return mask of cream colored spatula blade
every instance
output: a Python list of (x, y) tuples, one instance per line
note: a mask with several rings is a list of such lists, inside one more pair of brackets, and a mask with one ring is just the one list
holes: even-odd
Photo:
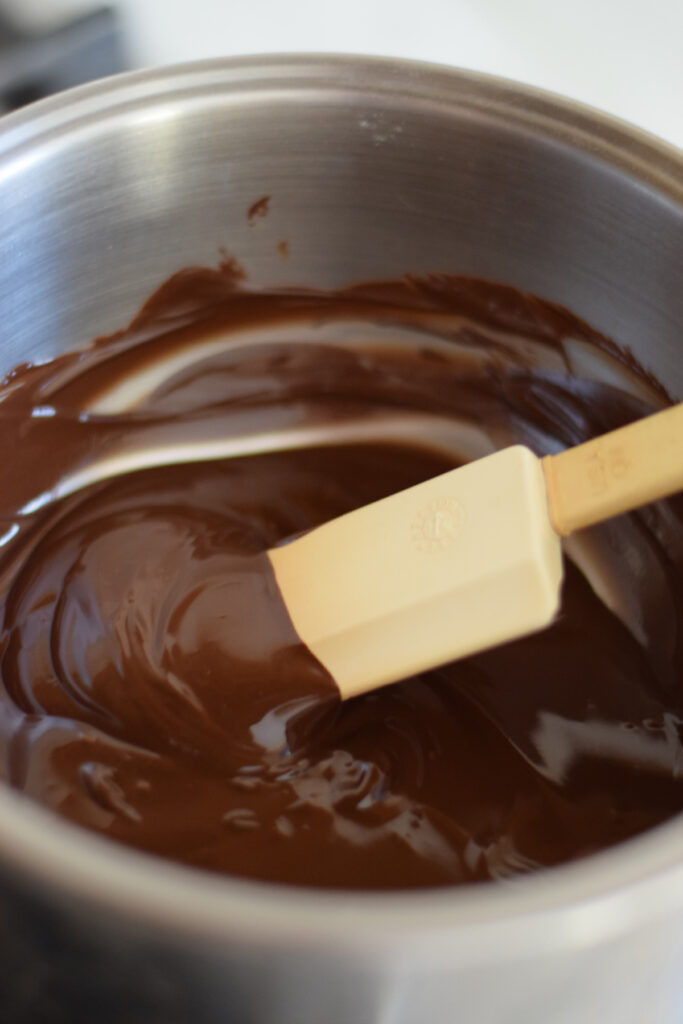
[(289, 544), (268, 552), (278, 585), (298, 635), (336, 680), (343, 697), (349, 697), (548, 626), (558, 609), (562, 576), (561, 536), (683, 488), (683, 404), (542, 461), (522, 446), (512, 447), (329, 522)]
[(540, 628), (551, 620), (557, 610), (562, 573), (561, 543), (548, 518), (544, 476), (540, 460), (524, 447), (512, 447), (336, 519), (269, 554), (281, 592), (298, 635), (335, 679), (346, 698)]

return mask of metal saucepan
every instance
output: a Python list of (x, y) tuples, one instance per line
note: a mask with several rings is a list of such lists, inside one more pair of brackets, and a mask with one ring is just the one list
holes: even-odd
[[(683, 390), (683, 156), (635, 130), (563, 100), (488, 77), (398, 61), (304, 56), (217, 61), (116, 78), (55, 97), (0, 122), (0, 373), (21, 361), (44, 359), (122, 325), (163, 279), (186, 264), (217, 264), (221, 245), (240, 259), (253, 285), (283, 283), (329, 286), (412, 271), (449, 270), (507, 282), (561, 303), (628, 347), (680, 398)], [(0, 1013), (4, 1021), (284, 1024), (576, 1024), (637, 1024), (679, 1021), (683, 1012), (683, 820), (677, 820), (611, 851), (504, 886), (388, 895), (313, 893), (214, 877), (138, 855), (70, 826), (0, 785)], [(271, 195), (269, 218), (250, 223), (245, 211), (261, 196)]]

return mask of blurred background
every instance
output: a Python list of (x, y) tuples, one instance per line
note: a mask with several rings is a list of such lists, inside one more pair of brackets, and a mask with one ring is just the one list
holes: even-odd
[(60, 89), (121, 70), (216, 56), (284, 51), (350, 52), (412, 57), (491, 72), (558, 92), (616, 114), (683, 148), (683, 0), (521, 0), (347, 0), (335, 3), (319, 0), (147, 0), (114, 0), (106, 6), (94, 0), (0, 0), (0, 111), (7, 111)]

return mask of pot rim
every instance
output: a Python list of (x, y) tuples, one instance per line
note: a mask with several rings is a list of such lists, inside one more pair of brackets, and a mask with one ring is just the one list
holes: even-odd
[[(263, 947), (277, 942), (321, 952), (328, 948), (365, 962), (369, 953), (393, 957), (409, 944), (413, 963), (419, 935), (419, 952), (432, 969), (455, 956), (465, 962), (523, 956), (609, 941), (610, 937), (657, 921), (683, 908), (683, 815), (609, 850), (570, 864), (495, 885), (390, 893), (313, 890), (222, 877), (131, 850), (58, 818), (54, 813), (0, 784), (0, 859), (24, 884), (86, 899), (90, 906), (169, 931)], [(95, 120), (163, 106), (178, 98), (234, 94), (238, 102), (259, 91), (312, 95), (340, 93), (435, 104), (532, 128), (544, 137), (584, 151), (620, 169), (676, 206), (683, 206), (683, 153), (643, 131), (586, 106), (534, 88), (484, 74), (399, 59), (335, 55), (288, 54), (210, 60), (115, 76), (54, 96), (0, 120), (0, 182)], [(524, 928), (524, 950), (518, 940)]]

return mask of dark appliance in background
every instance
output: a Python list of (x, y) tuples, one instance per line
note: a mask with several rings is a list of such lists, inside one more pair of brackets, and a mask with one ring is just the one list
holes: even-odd
[(0, 115), (55, 92), (124, 70), (127, 66), (122, 30), (118, 13), (112, 8), (102, 7), (70, 19), (46, 31), (29, 31), (15, 23), (0, 2)]

